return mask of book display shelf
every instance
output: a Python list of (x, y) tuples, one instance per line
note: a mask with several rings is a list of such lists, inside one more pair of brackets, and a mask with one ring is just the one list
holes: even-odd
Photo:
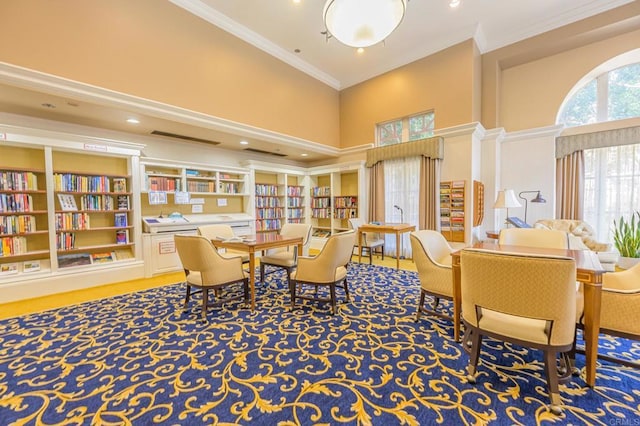
[(300, 184), (300, 180), (298, 176), (289, 175), (287, 178), (286, 197), (287, 203), (287, 223), (305, 223), (305, 186)]
[(256, 232), (279, 232), (282, 226), (285, 208), (285, 203), (284, 186), (277, 183), (277, 176), (263, 173), (256, 173), (255, 198)]
[(440, 184), (440, 222), (442, 235), (450, 242), (465, 242), (465, 181), (459, 180), (457, 181), (442, 181)]

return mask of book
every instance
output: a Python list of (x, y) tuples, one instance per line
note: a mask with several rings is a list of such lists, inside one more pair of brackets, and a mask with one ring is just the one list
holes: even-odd
[(127, 190), (126, 183), (126, 179), (124, 178), (113, 178), (112, 185), (113, 183), (113, 192), (126, 192)]
[(117, 209), (120, 210), (129, 210), (130, 208), (129, 200), (129, 196), (127, 195), (118, 195), (117, 198)]
[(61, 209), (64, 211), (77, 211), (78, 209), (76, 203), (76, 201), (74, 195), (70, 194), (58, 194), (58, 197)]
[(26, 273), (40, 271), (40, 260), (31, 260), (29, 261), (24, 261), (23, 264), (23, 272)]
[(116, 250), (112, 253), (114, 253), (115, 260), (121, 260), (132, 259), (133, 257), (131, 250), (127, 249), (118, 249), (120, 250)]
[(129, 231), (130, 230), (126, 229), (124, 230), (120, 230), (116, 231), (116, 244), (125, 244), (129, 243)]
[(103, 253), (93, 253), (89, 256), (91, 256), (91, 262), (94, 264), (100, 264), (112, 262), (114, 261), (115, 255), (113, 252), (105, 252)]
[(62, 255), (58, 256), (58, 267), (62, 268), (74, 266), (89, 265), (91, 264), (91, 258), (89, 253), (78, 253), (76, 254), (72, 254)]
[(128, 217), (127, 213), (115, 213), (114, 216), (114, 226), (117, 227), (127, 227), (128, 225)]

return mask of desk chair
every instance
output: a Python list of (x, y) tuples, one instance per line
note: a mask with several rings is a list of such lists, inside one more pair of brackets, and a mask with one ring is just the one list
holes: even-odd
[(529, 228), (507, 228), (501, 230), (498, 239), (499, 245), (509, 245), (533, 247), (567, 249), (569, 248), (569, 239), (567, 233), (562, 231), (545, 229)]
[[(453, 249), (441, 233), (433, 230), (421, 230), (410, 233), (410, 239), (414, 261), (417, 267), (421, 288), (420, 299), (417, 310), (416, 321), (419, 321), (422, 313), (434, 315), (447, 319), (452, 320), (452, 316), (436, 311), (440, 298), (453, 300), (453, 291), (452, 260), (451, 255)], [(427, 294), (434, 299), (432, 309), (428, 309), (423, 305)]]
[[(286, 269), (287, 273), (287, 280), (289, 287), (291, 283), (291, 272), (296, 268), (298, 256), (297, 251), (297, 246), (290, 246), (281, 248), (269, 249), (260, 259), (260, 280), (264, 283), (265, 271), (267, 266)], [(291, 237), (303, 237), (303, 254), (308, 251), (308, 247), (311, 241), (311, 224), (296, 224), (286, 223), (281, 227), (280, 235)]]
[[(208, 238), (198, 235), (179, 235), (174, 236), (177, 251), (185, 271), (187, 288), (184, 307), (186, 311), (191, 294), (202, 292), (202, 320), (206, 321), (207, 307), (215, 306), (244, 297), (245, 303), (249, 301), (249, 277), (242, 267), (242, 260), (238, 257), (225, 258), (221, 256)], [(215, 290), (215, 297), (219, 297), (223, 288), (241, 282), (243, 286), (243, 294), (221, 298), (215, 303), (209, 303), (209, 289)], [(192, 292), (192, 287), (199, 289)]]
[(486, 336), (528, 347), (542, 350), (544, 354), (545, 372), (551, 404), (550, 410), (557, 415), (561, 412), (561, 401), (557, 382), (571, 377), (568, 367), (564, 376), (559, 376), (556, 361), (557, 354), (569, 352), (573, 348), (575, 333), (576, 294), (575, 287), (576, 267), (573, 258), (511, 254), (469, 249), (464, 249), (461, 253), (462, 316), (465, 326), (471, 330), (471, 351), (468, 372), (468, 381), (475, 384), (482, 338)]
[[(348, 303), (349, 295), (347, 281), (347, 267), (352, 255), (356, 236), (355, 231), (351, 230), (332, 235), (328, 238), (320, 252), (314, 257), (302, 256), (298, 258), (298, 265), (296, 270), (292, 272), (290, 289), (291, 297), (291, 309), (295, 308), (296, 299), (303, 299), (326, 302), (330, 302), (332, 307), (332, 314), (336, 314), (336, 300), (335, 289), (336, 285), (342, 283)], [(317, 297), (317, 289), (320, 285), (329, 287), (330, 297), (326, 298)], [(314, 295), (301, 292), (304, 285), (317, 287)]]
[[(202, 225), (197, 228), (198, 234), (204, 236), (210, 240), (221, 238), (230, 238), (235, 236), (235, 235), (231, 226), (224, 224), (213, 224), (209, 225)], [(236, 257), (240, 257), (243, 263), (249, 263), (250, 258), (249, 253), (231, 249), (222, 249), (218, 251), (224, 258)]]
[[(362, 238), (362, 251), (361, 255), (369, 257), (369, 264), (372, 264), (372, 254), (378, 250), (381, 255), (381, 259), (384, 260), (384, 246), (385, 242), (384, 237), (377, 233), (363, 233)], [(358, 228), (365, 223), (363, 220), (358, 218), (351, 218), (349, 221), (349, 228), (354, 230), (356, 234), (356, 241), (354, 247), (357, 247), (359, 243), (357, 233), (358, 235)]]

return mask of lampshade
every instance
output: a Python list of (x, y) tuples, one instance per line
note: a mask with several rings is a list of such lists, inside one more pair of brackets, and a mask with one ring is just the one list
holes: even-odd
[(530, 201), (533, 203), (546, 203), (546, 199), (545, 199), (541, 196), (540, 191), (538, 191), (536, 197)]
[(403, 19), (407, 4), (407, 0), (329, 0), (324, 4), (323, 17), (327, 31), (340, 42), (348, 46), (359, 48), (372, 46), (387, 38), (397, 27)]
[(498, 195), (493, 208), (510, 208), (521, 207), (521, 205), (518, 201), (513, 190), (503, 190), (498, 192)]

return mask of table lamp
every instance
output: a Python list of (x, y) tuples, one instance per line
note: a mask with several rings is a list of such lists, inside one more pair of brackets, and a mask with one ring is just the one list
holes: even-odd
[[(494, 208), (507, 208), (507, 217), (509, 217), (508, 209), (511, 208), (521, 207), (521, 205), (518, 201), (513, 190), (509, 189), (505, 189), (498, 192), (497, 198), (494, 204)], [(508, 221), (507, 224), (508, 227)]]

